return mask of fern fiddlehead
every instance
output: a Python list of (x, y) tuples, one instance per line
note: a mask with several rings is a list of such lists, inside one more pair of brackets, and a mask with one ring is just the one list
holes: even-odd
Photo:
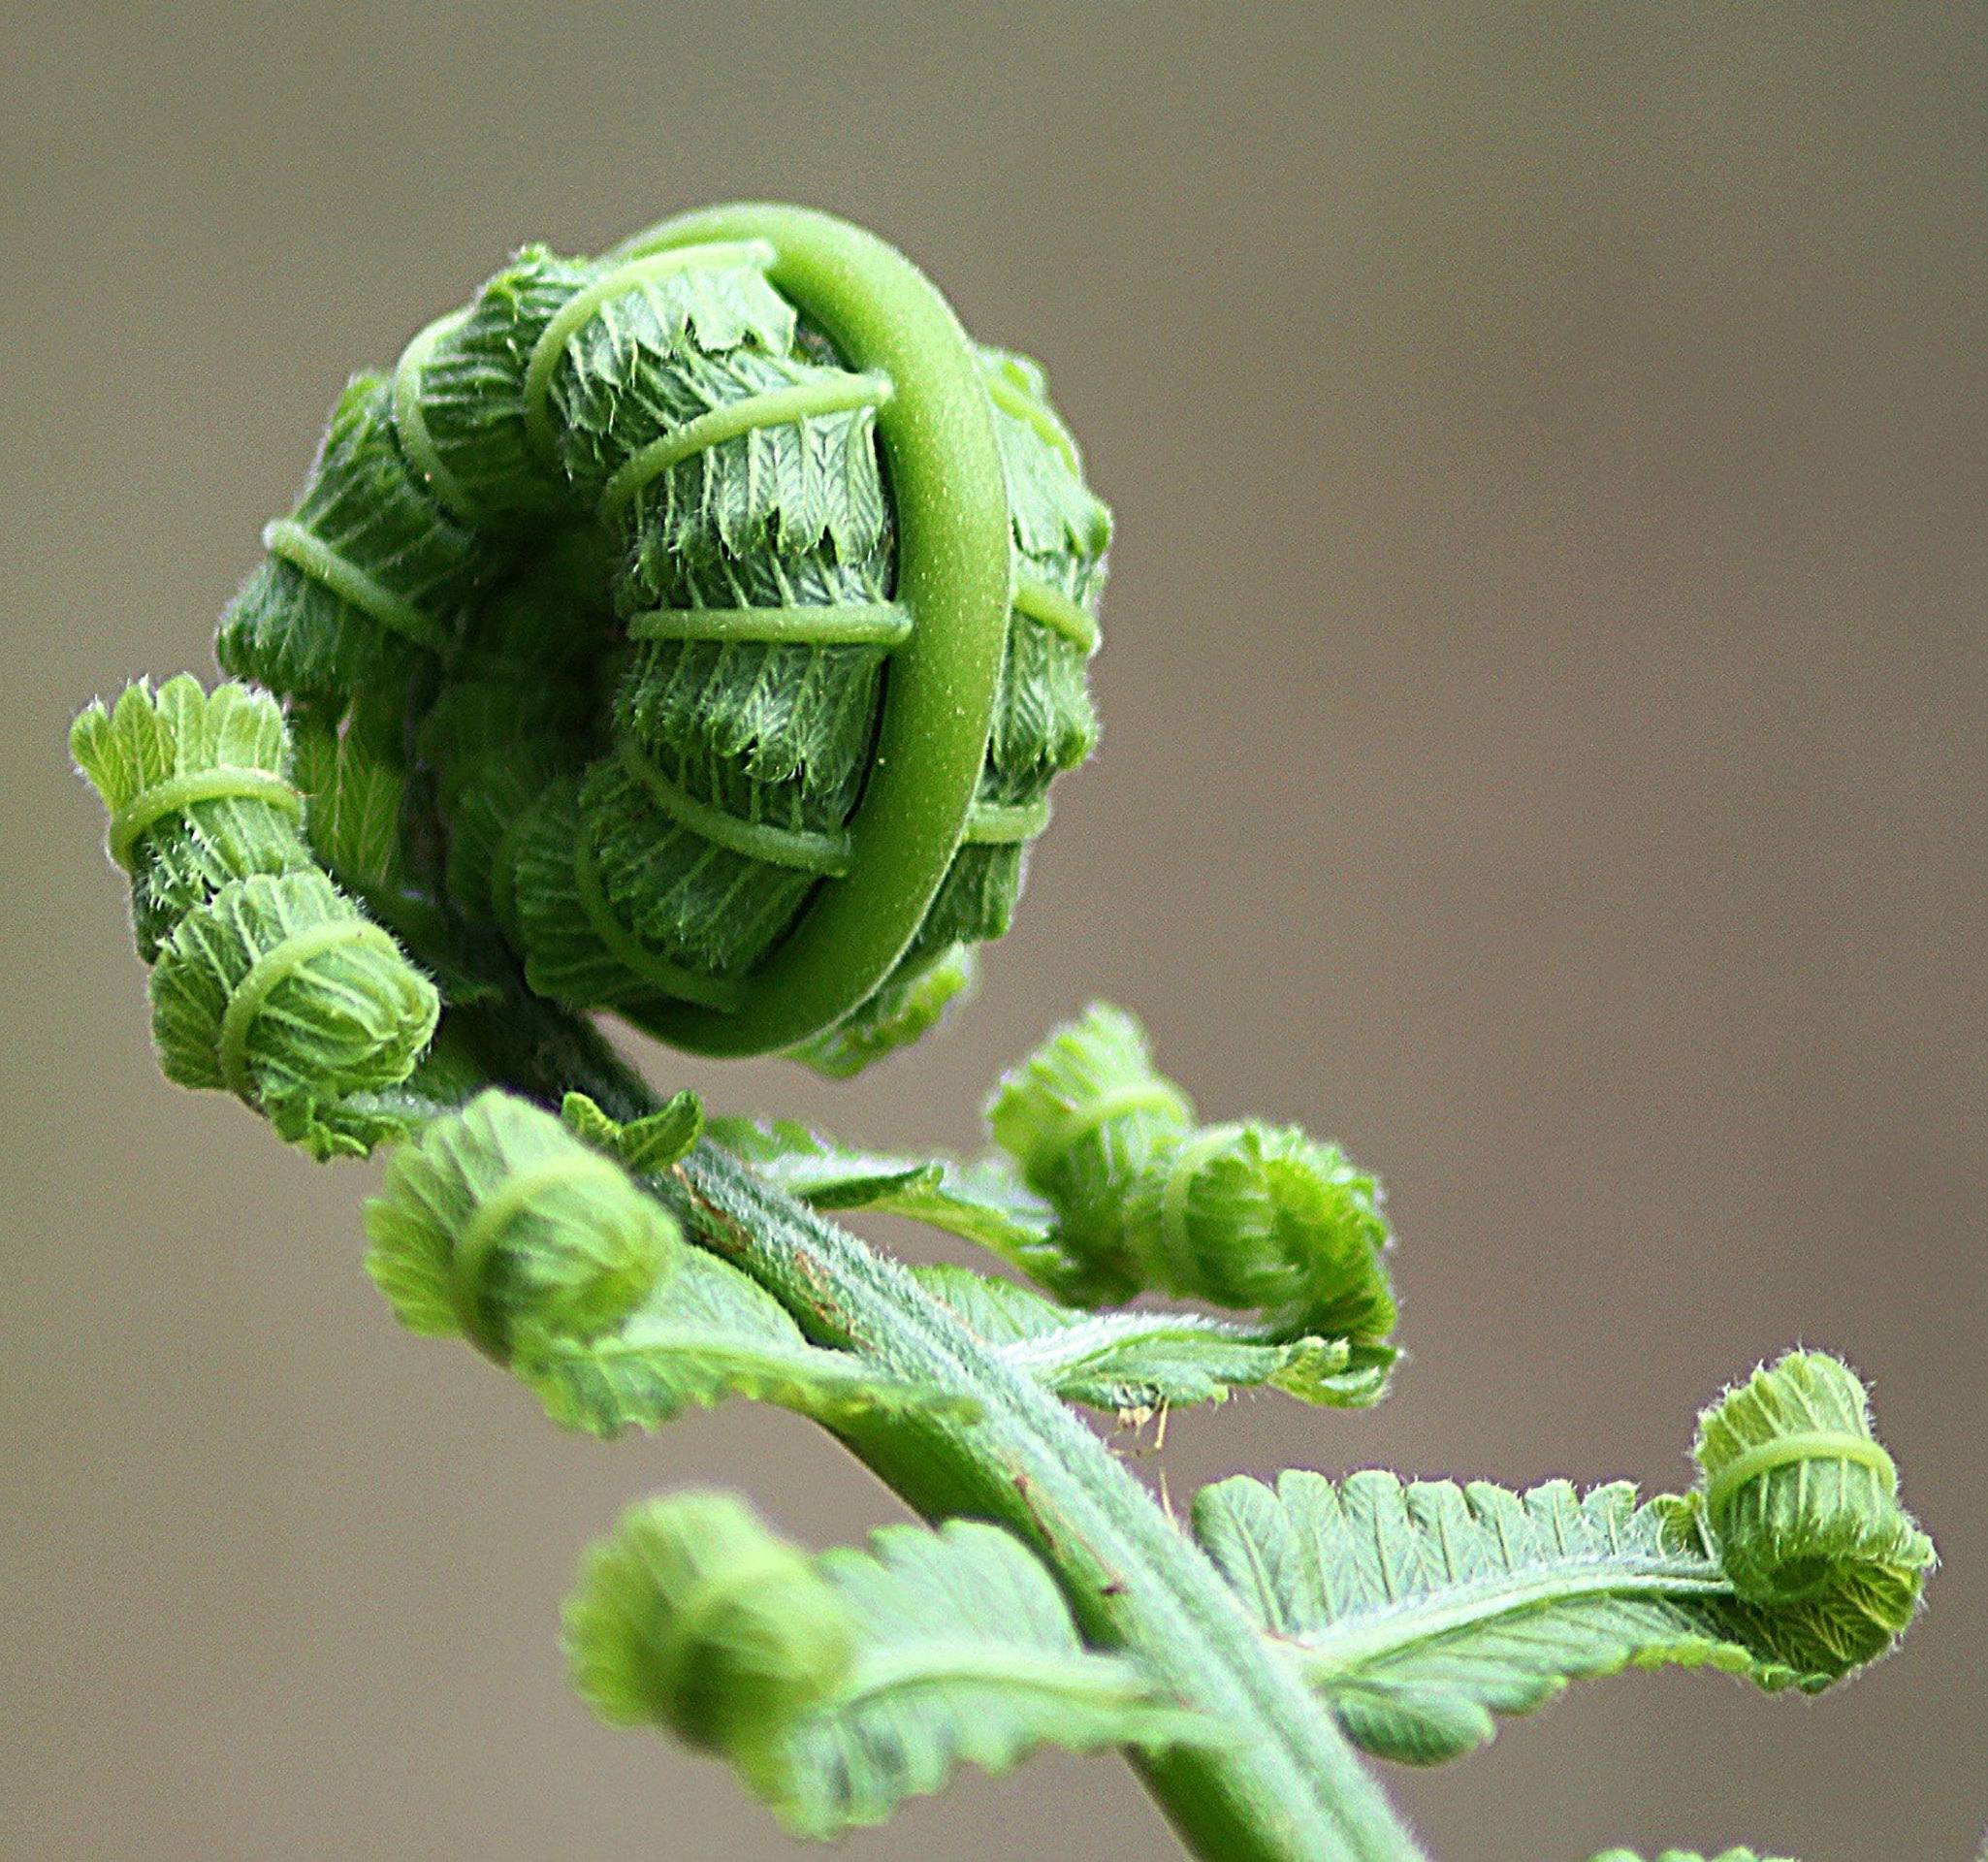
[[(934, 1523), (811, 1557), (724, 1496), (687, 1495), (635, 1509), (589, 1560), (566, 1621), (577, 1685), (607, 1719), (656, 1722), (726, 1758), (797, 1832), (825, 1836), (879, 1819), (969, 1761), (1001, 1771), (1040, 1744), (1126, 1747), (1196, 1851), (1228, 1862), (1412, 1862), (1419, 1851), (1349, 1748), (1421, 1763), (1464, 1751), (1577, 1677), (1668, 1660), (1816, 1690), (1886, 1651), (1915, 1613), (1932, 1561), (1851, 1372), (1812, 1353), (1765, 1368), (1701, 1419), (1701, 1487), (1681, 1497), (1303, 1475), (1205, 1491), (1189, 1540), (1064, 1402), (1136, 1413), (1260, 1385), (1330, 1404), (1377, 1400), (1395, 1354), (1380, 1186), (1330, 1143), (1254, 1120), (1204, 1126), (1124, 1011), (1094, 1008), (1007, 1076), (987, 1107), (996, 1154), (968, 1167), (854, 1153), (787, 1124), (705, 1119), (691, 1095), (657, 1101), (571, 1011), (606, 1007), (686, 1047), (731, 1054), (784, 1049), (840, 1075), (920, 1035), (972, 980), (974, 945), (1004, 930), (1054, 780), (1096, 741), (1085, 679), (1110, 527), (1032, 364), (972, 344), (924, 278), (868, 234), (800, 209), (748, 206), (682, 217), (593, 262), (532, 248), (340, 399), (307, 489), (222, 622), (221, 659), (287, 699), (180, 679), (84, 713), (72, 751), (109, 807), (168, 1075), (234, 1091), (319, 1157), (401, 1143), (367, 1219), (372, 1278), (411, 1331), (465, 1338), (529, 1387), (557, 1422), (607, 1436), (737, 1395), (783, 1403), (824, 1424)], [(812, 1212), (850, 1206), (910, 1216), (991, 1248), (1054, 1297), (950, 1266), (907, 1272)], [(1160, 1291), (1253, 1316), (1098, 1308)]]
[(303, 834), (305, 799), (290, 781), (289, 740), (273, 701), (232, 685), (207, 694), (184, 674), (154, 692), (142, 684), (82, 713), (72, 731), (72, 754), (111, 809), (110, 851), (131, 875), (134, 927), (141, 952), (150, 961), (153, 1030), (163, 1071), (178, 1084), (231, 1091), (262, 1111), (282, 1136), (323, 1156), (362, 1150), (399, 1127), (368, 1107), (365, 1096), (404, 1082), (427, 1047), (440, 1010), (436, 992), (385, 928), (374, 922), (322, 872)]
[(1067, 1297), (1094, 1304), (1155, 1288), (1234, 1308), (1263, 1308), (1274, 1332), (1345, 1336), (1381, 1372), (1395, 1354), (1385, 1343), (1397, 1315), (1382, 1258), (1392, 1242), (1378, 1184), (1336, 1148), (1299, 1130), (1247, 1121), (1199, 1127), (1187, 1094), (1158, 1071), (1143, 1029), (1123, 1010), (1098, 1004), (1052, 1036), (1002, 1082), (986, 1108), (991, 1136), (1057, 1212), (1056, 1246), (1062, 1258), (1030, 1268)]
[(1053, 777), (1086, 757), (1097, 735), (1085, 685), (1109, 524), (1030, 364), (972, 344), (923, 277), (867, 234), (797, 209), (737, 209), (669, 223), (596, 263), (528, 249), (468, 306), (417, 336), (391, 377), (359, 377), (344, 394), (298, 510), (269, 527), (269, 557), (235, 600), (218, 640), (224, 666), (320, 708), (430, 684), (416, 734), (437, 770), (453, 904), (516, 941), (534, 987), (573, 1006), (609, 1006), (677, 1043), (729, 1053), (816, 1044), (833, 1071), (928, 1024), (966, 946), (1004, 931)]

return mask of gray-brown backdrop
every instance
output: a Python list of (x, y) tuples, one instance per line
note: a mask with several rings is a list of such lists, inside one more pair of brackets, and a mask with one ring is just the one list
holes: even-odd
[[(561, 1685), (554, 1616), (579, 1549), (634, 1494), (738, 1478), (799, 1535), (841, 1540), (897, 1508), (803, 1425), (739, 1407), (610, 1449), (561, 1435), (468, 1353), (401, 1335), (359, 1271), (362, 1168), (316, 1172), (228, 1103), (160, 1083), (97, 811), (61, 754), (71, 709), (137, 673), (208, 666), (210, 620), (297, 485), (335, 390), (531, 239), (590, 250), (672, 209), (743, 194), (802, 198), (872, 223), (921, 260), (981, 334), (1043, 357), (1119, 521), (1098, 765), (1065, 787), (1019, 922), (972, 1014), (927, 1051), (841, 1089), (774, 1064), (716, 1069), (651, 1052), (657, 1076), (896, 1144), (971, 1144), (984, 1083), (1093, 992), (1137, 1004), (1206, 1108), (1301, 1118), (1342, 1139), (1392, 1185), (1411, 1364), (1380, 1413), (1347, 1418), (1261, 1401), (1179, 1420), (1161, 1461), (1177, 1497), (1223, 1470), (1286, 1465), (1680, 1483), (1696, 1404), (1796, 1337), (1853, 1357), (1948, 1566), (1902, 1655), (1814, 1706), (1678, 1674), (1587, 1686), (1463, 1765), (1394, 1781), (1441, 1862), (1578, 1862), (1605, 1841), (1754, 1842), (1820, 1862), (1974, 1855), (1984, 1785), (1983, 807), (1984, 15), (1976, 6), (1750, 8), (628, 6), (16, 8), (0, 61), (7, 1062), (0, 1850), (24, 1857), (779, 1857), (792, 1852), (719, 1768), (589, 1721)], [(1114, 1762), (1048, 1759), (916, 1808), (847, 1854), (1164, 1858), (1170, 1839)]]

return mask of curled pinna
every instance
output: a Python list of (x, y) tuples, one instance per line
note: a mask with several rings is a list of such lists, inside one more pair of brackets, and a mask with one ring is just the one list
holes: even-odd
[(223, 619), (221, 661), (322, 715), (381, 690), (401, 693), (449, 842), (444, 871), (454, 909), (504, 932), (537, 991), (575, 1007), (608, 1007), (684, 1047), (727, 1054), (796, 1048), (842, 1072), (929, 1024), (967, 946), (1005, 931), (1054, 776), (1085, 759), (1097, 737), (1086, 683), (1110, 525), (1033, 364), (971, 342), (931, 284), (891, 248), (844, 222), (796, 209), (741, 206), (672, 220), (594, 262), (527, 248), (465, 307), (422, 331), (390, 376), (359, 376), (343, 395), (298, 509), (267, 529), (268, 555)]
[(1052, 1205), (1064, 1268), (1050, 1276), (1067, 1296), (1088, 1303), (1122, 1300), (1142, 1290), (1162, 1290), (1234, 1309), (1260, 1309), (1279, 1334), (1315, 1332), (1369, 1347), (1387, 1338), (1397, 1316), (1382, 1257), (1391, 1243), (1379, 1184), (1332, 1145), (1297, 1129), (1247, 1121), (1201, 1127), (1186, 1094), (1157, 1069), (1144, 1029), (1125, 1011), (1099, 1003), (1052, 1035), (1000, 1083), (986, 1110), (995, 1144), (1014, 1159), (1028, 1186)]
[(419, 1334), (465, 1336), (498, 1363), (509, 1362), (515, 1327), (527, 1324), (540, 1333), (582, 1340), (617, 1325), (645, 1300), (675, 1264), (682, 1235), (674, 1219), (616, 1163), (585, 1143), (553, 1114), (494, 1088), (478, 1095), (463, 1111), (435, 1119), (392, 1157), (382, 1193), (368, 1205), (369, 1268), (402, 1323)]
[(725, 1493), (688, 1492), (632, 1507), (589, 1557), (566, 1611), (566, 1642), (577, 1688), (601, 1718), (615, 1724), (665, 1724), (691, 1746), (740, 1753), (782, 1733), (795, 1716), (828, 1697), (848, 1675), (855, 1653), (857, 1628), (849, 1608), (804, 1552), (771, 1532), (745, 1502)]
[(140, 951), (151, 965), (153, 1033), (163, 1072), (177, 1084), (230, 1090), (268, 1116), (280, 1134), (323, 1156), (363, 1151), (400, 1127), (369, 1099), (402, 1083), (414, 1070), (434, 1032), (440, 1005), (433, 983), (410, 964), (395, 939), (326, 877), (305, 837), (305, 799), (292, 782), (285, 722), (272, 698), (229, 684), (208, 693), (184, 674), (154, 691), (141, 681), (110, 706), (92, 704), (72, 730), (71, 753), (111, 812), (109, 851), (131, 876), (134, 928)]
[(1932, 1543), (1898, 1500), (1896, 1465), (1875, 1436), (1867, 1393), (1854, 1371), (1828, 1355), (1796, 1349), (1728, 1391), (1701, 1416), (1694, 1452), (1704, 1482), (1694, 1496), (1739, 1599), (1782, 1660), (1803, 1677), (1836, 1678), (1886, 1652), (1911, 1621), (1936, 1560)]

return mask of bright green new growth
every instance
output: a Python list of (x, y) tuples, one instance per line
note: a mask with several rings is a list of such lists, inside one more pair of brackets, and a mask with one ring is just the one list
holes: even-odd
[(1882, 1652), (1911, 1620), (1935, 1558), (1931, 1542), (1897, 1502), (1897, 1468), (1874, 1437), (1866, 1391), (1846, 1367), (1823, 1354), (1796, 1351), (1729, 1392), (1701, 1417), (1695, 1455), (1705, 1478), (1703, 1508), (1742, 1598), (1804, 1622), (1817, 1662), (1846, 1668)]
[[(414, 726), (447, 828), (449, 903), (514, 943), (536, 991), (577, 1007), (610, 1007), (674, 1039), (727, 1048), (787, 1043), (840, 1075), (917, 1035), (960, 985), (963, 946), (1005, 931), (1052, 777), (1088, 756), (1097, 733), (1085, 683), (1109, 527), (1032, 364), (940, 334), (941, 385), (979, 422), (962, 437), (936, 430), (919, 371), (843, 352), (869, 347), (845, 278), (799, 303), (784, 286), (780, 250), (757, 237), (695, 241), (579, 262), (529, 247), (465, 309), (424, 330), (391, 377), (358, 376), (340, 401), (299, 508), (265, 533), (269, 556), (233, 603), (218, 641), (223, 664), (304, 704), (324, 729), (369, 704), (395, 745)], [(850, 960), (835, 1012), (778, 1004), (785, 985), (766, 961), (829, 892), (854, 883), (892, 734), (933, 730), (940, 706), (978, 720), (973, 794), (948, 825), (925, 897), (896, 902), (897, 948)], [(958, 622), (982, 630), (983, 689), (916, 582), (927, 557), (956, 530), (1003, 599)], [(917, 308), (931, 292), (900, 261), (855, 254), (859, 282)], [(370, 823), (396, 815), (401, 791), (377, 787), (359, 812)], [(805, 254), (809, 217), (760, 214)], [(914, 467), (953, 475), (935, 498)]]
[[(1818, 1691), (1888, 1650), (1915, 1613), (1933, 1558), (1931, 1546), (1890, 1495), (1859, 1495), (1847, 1514), (1778, 1526), (1728, 1514), (1720, 1530), (1706, 1490), (1639, 1504), (1634, 1488), (1619, 1482), (1580, 1494), (1563, 1480), (1519, 1494), (1487, 1483), (1413, 1482), (1371, 1471), (1335, 1485), (1321, 1475), (1292, 1471), (1271, 1488), (1243, 1477), (1203, 1490), (1194, 1501), (1195, 1532), (1271, 1635), (1278, 1637), (1358, 1744), (1379, 1756), (1425, 1764), (1459, 1756), (1492, 1737), (1495, 1716), (1529, 1713), (1576, 1679), (1656, 1665), (1707, 1666), (1749, 1677), (1764, 1688)], [(1762, 1378), (1827, 1382), (1863, 1415), (1862, 1386), (1836, 1361), (1796, 1353)], [(1756, 1575), (1767, 1541), (1780, 1559), (1799, 1559), (1810, 1576), (1801, 1598), (1763, 1595)], [(1775, 1419), (1761, 1432), (1761, 1453), (1804, 1448), (1804, 1438)], [(1874, 1576), (1872, 1546), (1887, 1559)]]
[(694, 1746), (751, 1753), (834, 1692), (851, 1667), (858, 1631), (850, 1608), (798, 1550), (769, 1533), (746, 1505), (730, 1494), (687, 1493), (629, 1509), (613, 1534), (589, 1554), (566, 1610), (566, 1638), (576, 1687), (597, 1714), (612, 1724), (661, 1723)]
[(689, 1743), (722, 1752), (796, 1833), (823, 1837), (884, 1820), (905, 1798), (941, 1789), (961, 1762), (1002, 1773), (1043, 1743), (1079, 1750), (1120, 1745), (1157, 1747), (1216, 1741), (1218, 1730), (1165, 1703), (1133, 1662), (1084, 1649), (1067, 1605), (1039, 1560), (1010, 1535), (989, 1525), (954, 1521), (936, 1532), (899, 1525), (875, 1532), (870, 1553), (839, 1548), (813, 1559), (769, 1532), (744, 1504), (728, 1494), (685, 1493), (633, 1508), (589, 1556), (565, 1613), (567, 1650), (577, 1690), (611, 1723), (661, 1722)]
[[(743, 206), (669, 222), (595, 262), (527, 248), (466, 306), (421, 331), (392, 372), (347, 389), (304, 496), (222, 622), (222, 662), (281, 695), (178, 678), (83, 712), (71, 750), (108, 808), (168, 1077), (232, 1091), (318, 1158), (399, 1144), (367, 1216), (369, 1272), (411, 1332), (466, 1338), (566, 1427), (609, 1438), (735, 1396), (780, 1403), (825, 1426), (931, 1523), (811, 1556), (726, 1494), (689, 1493), (636, 1506), (589, 1557), (565, 1621), (575, 1685), (605, 1720), (658, 1725), (721, 1757), (795, 1832), (825, 1837), (879, 1821), (970, 1764), (1000, 1773), (1042, 1746), (1126, 1749), (1190, 1849), (1212, 1862), (1416, 1862), (1423, 1856), (1355, 1752), (1421, 1764), (1462, 1755), (1578, 1679), (1670, 1663), (1816, 1692), (1887, 1652), (1915, 1616), (1933, 1563), (1852, 1371), (1799, 1351), (1732, 1389), (1699, 1419), (1700, 1486), (1681, 1496), (1298, 1472), (1204, 1488), (1185, 1532), (1069, 1405), (1131, 1425), (1248, 1388), (1346, 1408), (1379, 1401), (1398, 1355), (1381, 1187), (1331, 1143), (1252, 1119), (1204, 1126), (1125, 1011), (1094, 1006), (1006, 1076), (985, 1108), (992, 1149), (970, 1161), (898, 1157), (649, 1091), (575, 1011), (608, 1006), (686, 1047), (785, 1051), (839, 1078), (917, 1039), (973, 981), (976, 944), (1005, 928), (1052, 780), (1096, 740), (1085, 679), (1109, 528), (1032, 364), (971, 343), (928, 281), (870, 235), (802, 209)], [(950, 1263), (906, 1269), (824, 1218), (848, 1210), (921, 1223), (1036, 1283)]]
[(1237, 1309), (1262, 1308), (1270, 1335), (1319, 1334), (1345, 1338), (1379, 1380), (1395, 1354), (1386, 1341), (1397, 1315), (1382, 1257), (1392, 1242), (1377, 1180), (1358, 1171), (1338, 1149), (1300, 1131), (1247, 1122), (1200, 1127), (1186, 1093), (1157, 1071), (1143, 1029), (1123, 1010), (1095, 1004), (1005, 1078), (986, 1108), (990, 1135), (1057, 1213), (1053, 1265), (1016, 1260), (1065, 1298), (1088, 1304), (1121, 1301), (1143, 1290), (1161, 1290)]
[(500, 1363), (508, 1362), (518, 1322), (560, 1337), (590, 1339), (617, 1325), (642, 1304), (677, 1264), (682, 1239), (677, 1224), (609, 1158), (591, 1148), (552, 1115), (501, 1092), (480, 1094), (460, 1115), (437, 1120), (393, 1158), (383, 1195), (368, 1207), (369, 1269), (402, 1324), (421, 1334), (465, 1336)]
[(434, 1032), (440, 1005), (432, 983), (409, 964), (392, 935), (369, 918), (321, 870), (302, 832), (306, 800), (291, 783), (289, 747), (281, 715), (271, 698), (232, 685), (208, 694), (183, 674), (153, 693), (144, 683), (128, 688), (112, 707), (95, 703), (79, 717), (71, 734), (71, 754), (111, 810), (110, 852), (131, 874), (134, 928), (141, 954), (153, 964), (150, 987), (154, 1038), (163, 1072), (180, 1085), (233, 1091), (318, 1157), (364, 1151), (402, 1127), (368, 1101), (410, 1076)]

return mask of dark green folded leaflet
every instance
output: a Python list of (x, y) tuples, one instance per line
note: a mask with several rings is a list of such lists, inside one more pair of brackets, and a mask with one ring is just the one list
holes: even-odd
[(594, 261), (562, 258), (538, 245), (527, 245), (504, 271), (489, 281), (469, 305), (431, 323), (404, 349), (395, 374), (396, 433), (403, 454), (432, 496), (460, 522), (479, 530), (515, 529), (519, 518), (563, 514), (575, 508), (575, 498), (534, 443), (528, 427), (525, 390), (530, 360), (552, 321), (600, 272)]
[(337, 406), (299, 507), (265, 530), (266, 560), (249, 578), (223, 619), (215, 648), (223, 668), (293, 697), (342, 696), (377, 680), (400, 681), (409, 677), (423, 656), (440, 653), (451, 640), (458, 610), (477, 581), (495, 568), (491, 546), (449, 516), (406, 465), (395, 432), (392, 384), (378, 376), (356, 376)]
[[(635, 261), (568, 339), (549, 386), (562, 464), (576, 482), (597, 489), (624, 554), (615, 594), (635, 651), (613, 699), (614, 746), (579, 782), (569, 819), (562, 794), (527, 832), (521, 921), (533, 984), (569, 1000), (588, 1000), (617, 971), (624, 981), (608, 999), (636, 1013), (658, 983), (670, 995), (682, 972), (721, 981), (737, 978), (773, 946), (818, 880), (848, 869), (841, 832), (858, 794), (888, 638), (839, 640), (888, 620), (889, 529), (871, 423), (882, 387), (804, 352), (793, 308), (765, 282), (760, 260), (711, 262)], [(563, 886), (547, 867), (562, 860), (581, 869)], [(582, 958), (580, 927), (592, 924), (594, 947)]]
[(940, 1790), (963, 1762), (1000, 1774), (1044, 1744), (1080, 1751), (1126, 1744), (1150, 1748), (1219, 1741), (1219, 1730), (1165, 1700), (1133, 1660), (1085, 1649), (1050, 1574), (1015, 1538), (988, 1524), (953, 1521), (935, 1531), (902, 1525), (872, 1533), (869, 1551), (836, 1548), (812, 1558), (769, 1530), (732, 1495), (686, 1493), (633, 1507), (590, 1556), (566, 1611), (566, 1648), (576, 1686), (601, 1718), (620, 1725), (658, 1724), (731, 1760), (746, 1783), (798, 1834), (822, 1838), (883, 1821), (908, 1798)]
[(496, 923), (516, 937), (515, 877), (518, 835), (530, 809), (559, 778), (581, 771), (598, 747), (594, 672), (607, 654), (611, 617), (605, 583), (609, 551), (590, 524), (560, 531), (472, 612), (447, 680), (423, 717), (417, 739), (420, 754), (435, 777), (437, 801), (448, 825), (446, 883), (452, 903), (469, 918)]

